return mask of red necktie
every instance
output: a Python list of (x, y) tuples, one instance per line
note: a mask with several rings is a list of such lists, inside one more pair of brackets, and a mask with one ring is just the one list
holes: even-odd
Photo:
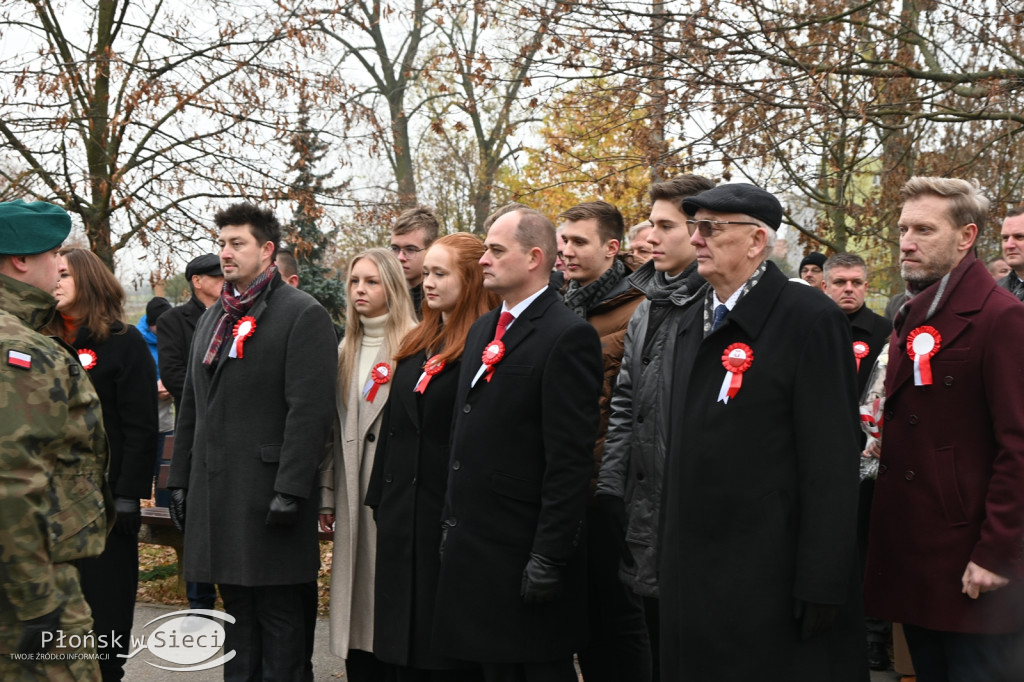
[(515, 318), (510, 312), (506, 311), (501, 313), (497, 326), (494, 340), (501, 340), (505, 333), (507, 327)]

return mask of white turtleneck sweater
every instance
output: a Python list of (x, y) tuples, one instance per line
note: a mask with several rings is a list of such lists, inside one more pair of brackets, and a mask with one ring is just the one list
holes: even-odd
[(354, 378), (360, 391), (368, 379), (373, 366), (373, 361), (384, 341), (386, 324), (390, 314), (386, 313), (380, 316), (371, 318), (360, 316), (360, 321), (363, 327), (363, 336), (356, 367), (358, 372)]

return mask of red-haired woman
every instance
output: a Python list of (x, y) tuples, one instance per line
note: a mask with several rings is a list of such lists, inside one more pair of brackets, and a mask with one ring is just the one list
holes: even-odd
[(140, 499), (150, 499), (158, 435), (157, 381), (156, 366), (144, 339), (135, 327), (125, 324), (123, 287), (94, 253), (82, 248), (69, 247), (61, 250), (60, 278), (54, 293), (60, 318), (56, 321), (60, 335), (74, 346), (101, 400), (103, 421), (110, 447), (109, 484), (116, 501), (117, 521), (101, 556), (77, 561), (82, 591), (92, 611), (98, 643), (111, 643), (117, 633), (117, 646), (100, 647), (100, 667), (104, 681), (122, 679), (124, 659), (116, 657), (118, 653), (128, 654), (138, 576), (138, 534), (140, 526)]
[(449, 440), (460, 360), (469, 328), (477, 318), (500, 302), (484, 288), (478, 259), (485, 253), (481, 239), (464, 233), (445, 236), (433, 243), (424, 257), (424, 302), (422, 322), (410, 332), (396, 356), (397, 364), (366, 501), (375, 511), (377, 526), (374, 651), (379, 660), (395, 665), (397, 682), (458, 682), (482, 679), (478, 670), (436, 655), (430, 644), (439, 561), (440, 523), (449, 465)]

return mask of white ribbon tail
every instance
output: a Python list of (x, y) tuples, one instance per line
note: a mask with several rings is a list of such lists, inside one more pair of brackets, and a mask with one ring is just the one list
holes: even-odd
[(229, 358), (236, 358), (238, 357), (237, 353), (240, 336), (234, 336), (231, 346), (229, 350)]
[(731, 384), (731, 373), (726, 370), (719, 394), (717, 402), (721, 402), (727, 404), (729, 400), (728, 392)]
[(920, 355), (915, 354), (913, 365), (914, 376), (915, 386), (922, 386), (923, 382), (920, 371)]
[(471, 383), (471, 387), (475, 387), (476, 384), (483, 375), (486, 370), (488, 366), (486, 364), (482, 364), (473, 379)]

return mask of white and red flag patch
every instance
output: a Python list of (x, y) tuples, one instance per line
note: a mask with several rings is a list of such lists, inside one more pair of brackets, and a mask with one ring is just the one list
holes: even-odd
[(29, 354), (14, 350), (9, 350), (7, 360), (7, 365), (26, 369), (31, 369), (32, 358)]

